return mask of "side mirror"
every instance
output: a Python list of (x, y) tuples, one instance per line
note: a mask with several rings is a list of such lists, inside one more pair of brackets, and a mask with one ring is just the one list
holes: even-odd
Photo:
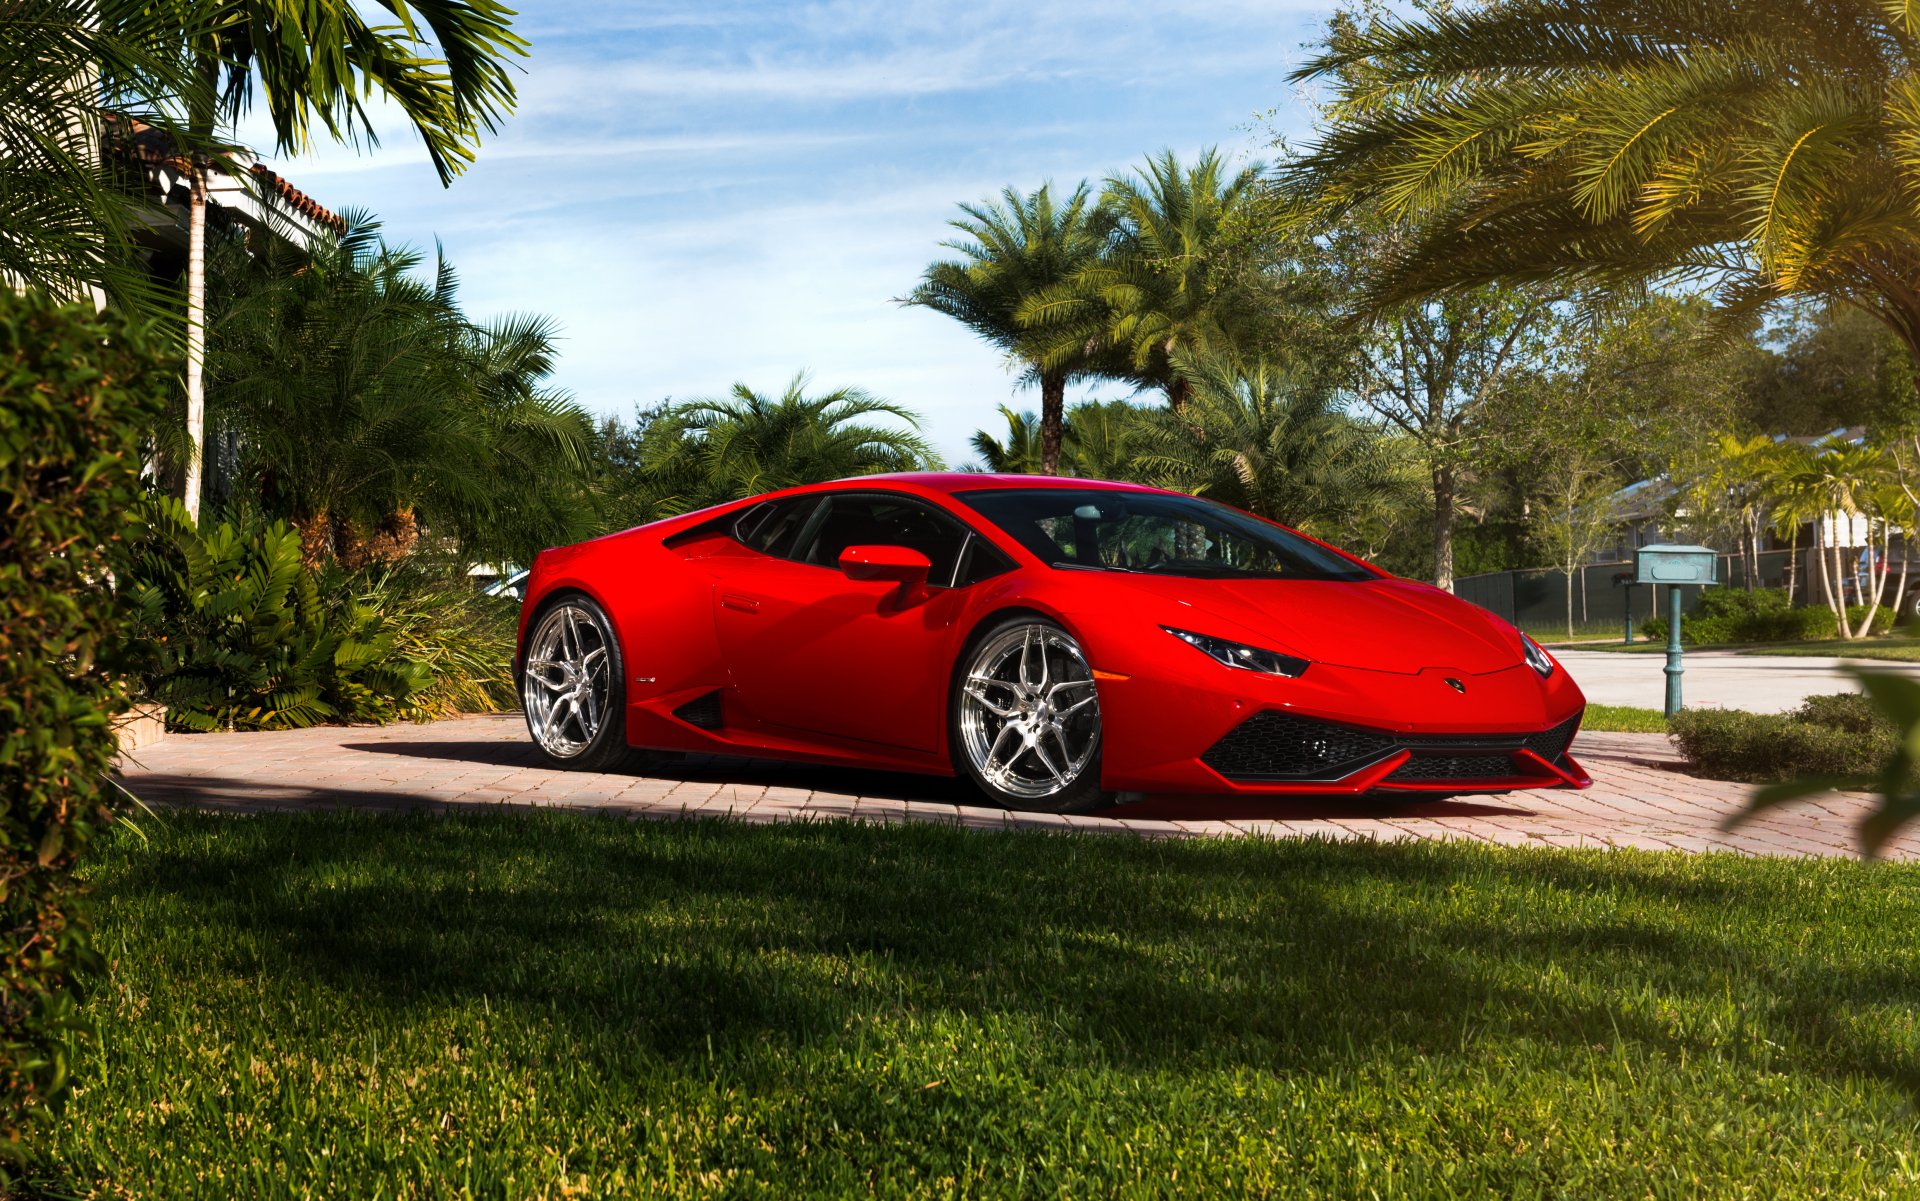
[(858, 545), (845, 548), (838, 559), (839, 569), (850, 579), (860, 581), (889, 581), (903, 584), (909, 593), (924, 588), (931, 569), (931, 561), (922, 553), (905, 547), (886, 545)]

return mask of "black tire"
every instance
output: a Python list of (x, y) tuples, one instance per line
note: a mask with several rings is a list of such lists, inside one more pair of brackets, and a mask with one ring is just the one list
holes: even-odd
[[(567, 592), (546, 600), (528, 623), (526, 644), (522, 647), (516, 682), (531, 739), (548, 767), (594, 772), (643, 769), (653, 763), (653, 756), (628, 746), (625, 739), (625, 660), (610, 621), (594, 600), (579, 592)], [(563, 678), (576, 683), (581, 679), (577, 666), (543, 656), (553, 646), (546, 639), (555, 622), (568, 623), (577, 659), (590, 660), (591, 697), (576, 687), (569, 697), (559, 697), (554, 683)]]
[[(1018, 614), (984, 627), (970, 639), (955, 665), (949, 695), (949, 741), (956, 772), (990, 802), (1012, 810), (1059, 813), (1085, 813), (1108, 807), (1113, 796), (1100, 788), (1101, 736), (1097, 691), (1077, 641), (1061, 626), (1035, 614)], [(967, 689), (974, 669), (984, 660), (1005, 655), (1010, 638), (1038, 639), (1041, 680), (1052, 690), (1044, 699), (1025, 695), (1026, 641), (1015, 680), (986, 687), (996, 706), (1017, 709), (1017, 717), (1000, 718)], [(1056, 779), (1072, 769), (1065, 785), (1045, 791), (1038, 771), (1014, 772), (1015, 764), (1027, 758), (1030, 768), (1039, 768), (1042, 760), (1031, 748), (1019, 750), (1000, 764), (999, 778), (992, 777), (979, 761), (983, 740), (987, 743), (986, 766), (996, 763), (992, 749), (1001, 730), (991, 724), (998, 719), (1003, 726), (1020, 722), (1019, 738), (1035, 723), (1046, 723), (1044, 736), (1064, 766), (1055, 771)], [(1092, 697), (1090, 714), (1078, 703), (1082, 687)], [(1072, 750), (1088, 733), (1089, 720), (1091, 744), (1083, 752)], [(1063, 668), (1063, 679), (1053, 682), (1050, 672)], [(1055, 695), (1059, 705), (1073, 704), (1073, 710), (1055, 709)], [(1084, 685), (1076, 678), (1084, 670)]]

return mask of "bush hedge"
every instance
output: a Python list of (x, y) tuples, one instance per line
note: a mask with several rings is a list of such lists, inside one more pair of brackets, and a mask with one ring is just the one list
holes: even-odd
[[(1727, 587), (1706, 588), (1696, 611), (1683, 616), (1681, 636), (1684, 644), (1724, 644), (1810, 641), (1836, 637), (1834, 614), (1825, 605), (1793, 607), (1784, 588), (1749, 590)], [(1640, 626), (1647, 639), (1662, 643), (1669, 637), (1666, 618), (1653, 618)], [(1883, 633), (1892, 626), (1894, 612), (1884, 604), (1876, 617), (1872, 632)], [(1849, 621), (1856, 624), (1865, 616), (1866, 606), (1857, 605), (1849, 607)]]
[(1706, 776), (1719, 779), (1769, 783), (1814, 776), (1862, 776), (1878, 773), (1895, 748), (1896, 726), (1861, 694), (1836, 694), (1807, 697), (1800, 708), (1784, 714), (1760, 714), (1735, 710), (1684, 709), (1671, 720), (1672, 734), (1680, 749)]
[(127, 706), (115, 659), (122, 611), (105, 586), (122, 564), (120, 533), (140, 496), (138, 436), (161, 410), (173, 372), (143, 332), (87, 306), (62, 306), (0, 286), (0, 504), (6, 516), (0, 531), (0, 941), (0, 1151), (18, 1153), (25, 1124), (58, 1103), (68, 1082), (76, 1042), (85, 1032), (78, 1016), (78, 983), (98, 965), (81, 915), (72, 868), (94, 833), (110, 820), (105, 779), (115, 756), (111, 720)]

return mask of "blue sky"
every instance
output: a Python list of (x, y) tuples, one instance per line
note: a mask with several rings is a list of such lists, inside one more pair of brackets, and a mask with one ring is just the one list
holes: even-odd
[[(415, 138), (389, 119), (382, 147), (363, 153), (332, 145), (276, 165), (324, 205), (373, 209), (390, 239), (429, 248), (437, 236), (461, 274), (466, 308), (476, 317), (528, 310), (553, 316), (565, 336), (556, 381), (597, 413), (629, 413), (637, 403), (722, 393), (737, 379), (770, 391), (805, 369), (819, 388), (856, 383), (923, 414), (928, 435), (958, 465), (974, 428), (999, 425), (995, 405), (1035, 406), (998, 354), (946, 317), (894, 304), (938, 251), (956, 203), (1017, 186), (1097, 180), (1165, 146), (1187, 157), (1209, 144), (1248, 158), (1264, 153), (1265, 124), (1298, 133), (1305, 110), (1285, 78), (1329, 8), (1318, 3), (1164, 0), (1135, 14), (1116, 4), (1007, 2), (626, 3), (526, 0), (515, 26), (534, 46), (520, 79), (520, 110), (449, 190), (441, 189)], [(269, 139), (256, 115), (239, 132), (264, 148)]]

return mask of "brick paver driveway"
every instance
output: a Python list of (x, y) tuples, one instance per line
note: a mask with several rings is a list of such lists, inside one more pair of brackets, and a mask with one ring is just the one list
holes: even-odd
[[(922, 820), (986, 827), (1099, 829), (1153, 836), (1270, 834), (1362, 838), (1465, 838), (1505, 844), (1616, 846), (1776, 855), (1851, 854), (1852, 829), (1867, 801), (1834, 796), (1780, 811), (1729, 834), (1718, 829), (1721, 818), (1742, 806), (1748, 787), (1682, 775), (1663, 735), (1582, 734), (1573, 748), (1597, 781), (1588, 792), (1548, 791), (1432, 802), (1393, 802), (1339, 798), (1268, 801), (1210, 797), (1149, 797), (1092, 817), (1013, 814), (976, 805), (955, 780), (734, 760), (690, 759), (645, 776), (560, 772), (540, 767), (518, 714), (386, 727), (329, 727), (274, 733), (171, 735), (124, 765), (123, 785), (148, 804), (258, 810), (334, 807), (443, 810), (510, 805), (544, 806), (662, 818), (729, 815), (747, 821), (846, 818), (887, 822)], [(1920, 859), (1920, 835), (1909, 835), (1889, 849), (1894, 856)]]

